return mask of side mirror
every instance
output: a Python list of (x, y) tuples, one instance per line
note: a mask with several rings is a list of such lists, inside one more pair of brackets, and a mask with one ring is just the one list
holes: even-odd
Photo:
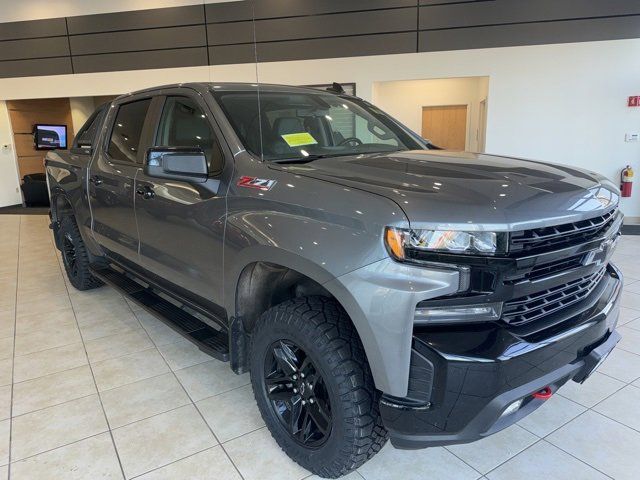
[(149, 176), (153, 177), (178, 180), (205, 182), (208, 176), (208, 169), (206, 157), (203, 150), (199, 148), (189, 147), (153, 147), (147, 150), (144, 167), (144, 173)]
[(75, 144), (70, 150), (72, 153), (84, 155), (92, 155), (93, 151), (92, 139), (91, 135), (86, 132), (78, 137), (77, 138)]
[(86, 132), (79, 137), (78, 136), (77, 143), (78, 147), (89, 148), (93, 147), (92, 146), (92, 140), (91, 135)]

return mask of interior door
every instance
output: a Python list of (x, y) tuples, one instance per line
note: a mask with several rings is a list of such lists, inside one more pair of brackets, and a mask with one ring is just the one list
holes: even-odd
[(447, 150), (460, 151), (466, 150), (467, 127), (467, 105), (450, 105), (446, 106), (423, 107), (422, 116), (422, 137), (429, 140), (433, 144)]
[(107, 120), (108, 131), (102, 145), (98, 147), (89, 170), (89, 197), (92, 216), (92, 229), (95, 240), (115, 259), (137, 263), (138, 253), (138, 232), (135, 219), (134, 202), (134, 187), (135, 177), (141, 166), (142, 158), (140, 146), (144, 133), (147, 115), (151, 105), (152, 98), (144, 98), (119, 104), (109, 112)]
[(203, 149), (207, 158), (209, 174), (208, 179), (167, 179), (152, 177), (141, 170), (136, 179), (136, 213), (140, 238), (140, 262), (144, 269), (176, 287), (181, 294), (202, 303), (215, 313), (217, 306), (222, 305), (223, 271), (223, 239), (226, 202), (224, 197), (226, 178), (230, 177), (231, 163), (224, 169), (223, 151), (219, 140), (220, 136), (210, 110), (204, 101), (197, 96), (190, 96), (186, 88), (168, 92), (157, 125), (154, 147), (199, 147)]

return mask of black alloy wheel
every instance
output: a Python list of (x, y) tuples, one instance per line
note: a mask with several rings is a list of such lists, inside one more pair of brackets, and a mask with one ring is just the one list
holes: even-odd
[(78, 266), (76, 248), (73, 241), (72, 235), (68, 232), (62, 237), (62, 251), (64, 263), (67, 268), (70, 275), (76, 277), (78, 273)]
[(357, 468), (380, 451), (388, 437), (379, 414), (380, 393), (376, 389), (361, 341), (347, 313), (334, 299), (322, 296), (306, 296), (285, 301), (264, 312), (251, 332), (249, 355), (251, 381), (258, 408), (272, 436), (283, 450), (295, 461), (313, 473), (325, 478), (338, 478)]
[(79, 290), (88, 290), (104, 285), (101, 281), (92, 275), (90, 267), (89, 254), (83, 240), (76, 222), (72, 216), (66, 216), (61, 219), (58, 232), (58, 244), (60, 248), (65, 269), (70, 282), (73, 286)]
[(273, 343), (268, 350), (265, 362), (265, 388), (273, 409), (282, 424), (296, 441), (308, 448), (318, 448), (325, 443), (331, 432), (332, 423), (331, 406), (327, 389), (323, 378), (306, 352), (292, 341), (288, 340), (280, 340)]

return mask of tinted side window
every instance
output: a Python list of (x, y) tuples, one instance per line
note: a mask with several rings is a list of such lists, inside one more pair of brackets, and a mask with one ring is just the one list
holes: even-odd
[(187, 97), (167, 97), (163, 110), (159, 126), (156, 145), (168, 147), (201, 147), (206, 155), (210, 174), (221, 171), (223, 162), (221, 149), (205, 113), (195, 101)]
[(136, 162), (139, 144), (142, 130), (147, 112), (151, 103), (151, 99), (145, 99), (121, 105), (118, 109), (117, 115), (114, 123), (108, 148), (108, 153), (114, 160), (132, 162)]

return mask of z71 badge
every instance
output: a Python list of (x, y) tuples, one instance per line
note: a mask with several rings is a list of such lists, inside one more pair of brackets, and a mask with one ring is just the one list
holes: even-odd
[(262, 179), (254, 177), (244, 176), (239, 179), (237, 185), (240, 187), (258, 189), (263, 191), (267, 191), (271, 190), (277, 181), (270, 179)]

